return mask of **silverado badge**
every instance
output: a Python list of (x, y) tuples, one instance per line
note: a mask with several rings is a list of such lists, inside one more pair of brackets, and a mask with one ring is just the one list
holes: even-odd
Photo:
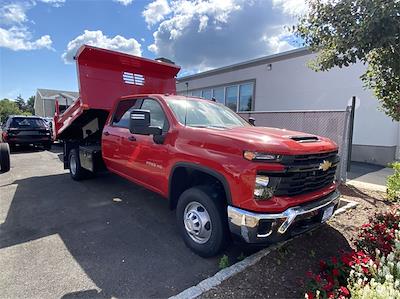
[(332, 162), (325, 160), (323, 162), (319, 164), (319, 170), (327, 171), (332, 165)]

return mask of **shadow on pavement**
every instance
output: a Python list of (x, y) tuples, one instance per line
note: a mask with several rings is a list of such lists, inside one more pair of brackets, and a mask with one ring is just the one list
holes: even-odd
[(95, 295), (96, 290), (65, 294), (66, 298), (98, 297), (102, 298), (121, 297), (163, 297), (172, 295), (213, 274), (218, 271), (218, 258), (204, 259), (199, 257), (186, 248), (177, 231), (174, 212), (170, 211), (166, 200), (133, 184), (110, 174), (82, 182), (72, 181), (67, 173), (56, 175), (34, 177), (13, 181), (17, 188), (4, 223), (0, 225), (0, 249), (56, 234), (60, 236), (71, 255), (90, 278), (102, 291)]

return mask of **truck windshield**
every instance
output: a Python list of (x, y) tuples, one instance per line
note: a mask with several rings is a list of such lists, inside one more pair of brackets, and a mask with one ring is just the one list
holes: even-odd
[(247, 122), (230, 109), (221, 104), (209, 101), (201, 100), (193, 100), (189, 98), (187, 99), (170, 99), (166, 101), (178, 120), (181, 124), (185, 124), (185, 114), (186, 116), (186, 125), (193, 127), (230, 128), (237, 127), (250, 126)]

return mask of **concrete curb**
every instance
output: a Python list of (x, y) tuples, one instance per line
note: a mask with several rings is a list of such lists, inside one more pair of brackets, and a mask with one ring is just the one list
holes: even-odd
[[(222, 282), (246, 269), (254, 265), (264, 257), (273, 251), (277, 249), (290, 242), (299, 236), (279, 243), (270, 247), (264, 249), (258, 252), (231, 266), (221, 270), (213, 276), (206, 279), (202, 281), (198, 284), (189, 288), (174, 296), (169, 297), (169, 299), (193, 299), (199, 296), (222, 283)], [(335, 211), (334, 215), (338, 215), (350, 209), (354, 208), (359, 204), (356, 202), (341, 198), (339, 199), (348, 203)]]
[(348, 180), (346, 183), (346, 185), (348, 185), (352, 186), (356, 188), (364, 189), (372, 191), (377, 191), (386, 193), (387, 189), (386, 186), (379, 185), (377, 184), (362, 182), (355, 180)]
[(340, 198), (341, 203), (342, 202), (346, 202), (347, 203), (343, 206), (339, 208), (335, 211), (334, 215), (339, 215), (350, 209), (352, 209), (356, 208), (359, 204), (358, 202), (349, 200), (348, 199)]
[(192, 299), (197, 297), (216, 286), (217, 286), (227, 279), (235, 275), (249, 267), (255, 264), (271, 252), (277, 249), (292, 240), (288, 240), (262, 250), (229, 267), (223, 269), (218, 272), (213, 276), (206, 279), (202, 281), (198, 284), (187, 289), (176, 295), (168, 298), (171, 299)]

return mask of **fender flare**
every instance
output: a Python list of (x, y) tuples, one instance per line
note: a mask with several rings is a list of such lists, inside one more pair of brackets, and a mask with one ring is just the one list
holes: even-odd
[(191, 169), (203, 172), (211, 176), (220, 181), (224, 189), (226, 196), (227, 203), (232, 206), (232, 200), (231, 191), (227, 180), (224, 175), (213, 169), (208, 167), (193, 163), (187, 162), (177, 162), (171, 169), (169, 177), (168, 188), (168, 199), (170, 207), (172, 207), (171, 197), (172, 183), (172, 178), (174, 174), (176, 169), (181, 167), (184, 168)]

